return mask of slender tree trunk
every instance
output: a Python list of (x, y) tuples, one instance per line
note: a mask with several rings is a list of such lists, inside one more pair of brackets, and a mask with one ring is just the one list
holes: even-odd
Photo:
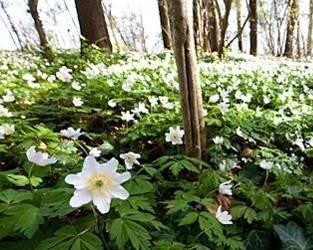
[(258, 7), (257, 8), (258, 3), (257, 0), (250, 0), (249, 6), (251, 14), (250, 17), (250, 54), (256, 56), (257, 54), (258, 36), (257, 37), (258, 25), (258, 15), (257, 11)]
[(241, 0), (235, 0), (236, 8), (237, 27), (237, 33), (239, 34), (237, 38), (238, 40), (238, 49), (241, 51), (243, 51), (243, 47), (242, 34), (241, 30), (242, 26), (241, 19)]
[(226, 33), (229, 23), (229, 17), (231, 9), (232, 1), (233, 0), (224, 0), (225, 10), (223, 18), (221, 20), (221, 32), (219, 46), (218, 52), (220, 57), (223, 57), (224, 53), (225, 43)]
[(172, 47), (172, 39), (171, 32), (169, 15), (168, 10), (168, 5), (167, 0), (158, 0), (159, 13), (161, 25), (162, 33), (162, 37), (164, 48), (169, 49), (173, 48)]
[(219, 36), (217, 16), (216, 16), (214, 0), (206, 0), (206, 2), (205, 6), (207, 6), (207, 12), (208, 20), (207, 18), (208, 31), (207, 35), (209, 44), (210, 44), (211, 52), (218, 52), (219, 44)]
[[(13, 32), (18, 42), (18, 45), (15, 47), (19, 48), (18, 47), (22, 48), (23, 45), (22, 40), (18, 31), (11, 17), (7, 11), (5, 6), (3, 2), (1, 1), (0, 0), (1, 8), (6, 16), (7, 19), (11, 27), (11, 29)], [(10, 35), (12, 38), (15, 44), (16, 44), (16, 43), (9, 28), (8, 28)]]
[(171, 0), (170, 5), (171, 15), (173, 19), (172, 26), (173, 24), (173, 44), (179, 78), (184, 125), (185, 135), (185, 147), (188, 155), (199, 159), (202, 159), (206, 144), (206, 138), (203, 115), (202, 98), (199, 76), (196, 59), (196, 53), (195, 49), (192, 22), (188, 9), (188, 0)]
[(297, 40), (296, 38), (297, 46), (297, 55), (299, 59), (301, 56), (301, 32), (300, 25), (300, 21), (298, 18), (297, 23)]
[(47, 58), (50, 62), (53, 58), (53, 53), (51, 48), (49, 45), (48, 41), (47, 36), (43, 27), (43, 25), (39, 15), (38, 8), (38, 0), (28, 0), (28, 2), (30, 13), (34, 21), (36, 31), (37, 31), (39, 37), (40, 45), (41, 49), (43, 50), (43, 54), (45, 58)]
[(201, 1), (203, 0), (193, 0), (193, 21), (194, 33), (195, 47), (202, 47), (202, 40), (203, 24), (203, 20), (201, 14)]
[(299, 9), (298, 0), (289, 0), (288, 7), (289, 8), (288, 13), (288, 20), (287, 29), (286, 42), (285, 47), (284, 56), (291, 57), (293, 56), (293, 48), (295, 28), (298, 19), (299, 13)]
[[(75, 0), (76, 7), (80, 26), (81, 34), (86, 40), (87, 45), (94, 44), (101, 48), (106, 49), (108, 53), (112, 53), (112, 45), (110, 39), (102, 5), (102, 0)], [(84, 42), (82, 42), (82, 50), (84, 47)]]
[(313, 0), (310, 0), (310, 4), (309, 9), (310, 9), (309, 18), (308, 35), (307, 40), (307, 55), (312, 55), (312, 46), (313, 42), (312, 41), (313, 25)]

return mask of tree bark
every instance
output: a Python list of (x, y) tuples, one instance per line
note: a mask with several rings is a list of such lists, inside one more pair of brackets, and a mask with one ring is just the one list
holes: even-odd
[(309, 9), (310, 9), (309, 18), (308, 35), (307, 40), (307, 55), (312, 55), (312, 46), (313, 42), (312, 41), (313, 25), (313, 0), (310, 0), (310, 4)]
[[(86, 40), (86, 44), (90, 45), (94, 44), (101, 48), (106, 49), (108, 53), (112, 53), (112, 45), (110, 39), (102, 5), (102, 0), (75, 0), (76, 7), (80, 26), (81, 34)], [(85, 44), (83, 41), (82, 44), (82, 51), (83, 51)]]
[(294, 50), (293, 45), (295, 33), (295, 27), (298, 19), (299, 13), (299, 9), (298, 0), (289, 0), (288, 5), (289, 10), (288, 11), (288, 16), (287, 31), (285, 47), (284, 56), (290, 57), (294, 56), (293, 55)]
[(172, 49), (172, 41), (171, 32), (169, 15), (168, 10), (168, 5), (167, 0), (158, 0), (159, 13), (160, 17), (161, 26), (162, 32), (162, 36), (163, 44), (165, 49)]
[(170, 0), (170, 9), (172, 18), (173, 32), (173, 44), (178, 72), (183, 114), (185, 137), (185, 146), (187, 155), (200, 159), (202, 159), (204, 151), (206, 147), (206, 136), (203, 115), (202, 97), (199, 76), (197, 67), (195, 46), (194, 45), (194, 37), (191, 17), (188, 4), (188, 0)]
[(208, 41), (210, 45), (211, 51), (212, 52), (218, 52), (219, 44), (219, 38), (218, 25), (217, 16), (216, 16), (214, 0), (206, 0), (207, 12), (208, 17), (207, 21), (208, 27), (208, 32), (207, 37), (208, 35)]
[(258, 36), (257, 37), (258, 27), (258, 13), (257, 15), (258, 4), (257, 0), (250, 0), (249, 5), (251, 15), (250, 16), (250, 54), (256, 56), (257, 54)]
[(38, 8), (38, 0), (28, 0), (28, 2), (30, 13), (34, 21), (36, 31), (37, 31), (39, 37), (40, 45), (41, 49), (43, 50), (43, 54), (45, 58), (47, 58), (50, 62), (53, 58), (53, 53), (51, 48), (49, 45), (48, 41), (47, 36), (43, 27), (43, 25), (39, 15)]
[(241, 0), (235, 0), (236, 8), (237, 27), (237, 31), (238, 35), (237, 40), (238, 38), (238, 49), (241, 51), (243, 51), (243, 47), (242, 34), (241, 27), (242, 29), (241, 16)]
[(231, 9), (232, 1), (233, 0), (224, 0), (224, 2), (225, 10), (224, 15), (220, 21), (221, 22), (220, 27), (221, 25), (221, 33), (220, 38), (219, 47), (218, 51), (219, 57), (223, 57), (224, 56), (224, 52), (225, 44), (226, 33), (229, 23), (229, 17)]

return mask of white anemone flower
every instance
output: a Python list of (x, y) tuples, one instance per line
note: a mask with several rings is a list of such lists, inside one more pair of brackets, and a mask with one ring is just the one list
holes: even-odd
[(127, 152), (129, 153), (120, 154), (120, 158), (124, 160), (127, 171), (128, 170), (132, 169), (132, 168), (134, 164), (139, 165), (140, 165), (139, 161), (137, 159), (141, 158), (141, 155), (137, 153), (131, 152)]
[(83, 88), (82, 87), (80, 83), (76, 81), (74, 81), (73, 83), (72, 81), (71, 87), (76, 90), (79, 91)]
[(148, 97), (149, 102), (151, 106), (152, 107), (156, 107), (154, 106), (158, 105), (158, 98), (153, 96), (149, 96), (151, 97)]
[(3, 102), (14, 102), (15, 100), (15, 98), (12, 91), (11, 90), (7, 90), (6, 93), (6, 95), (2, 96), (2, 98)]
[(56, 77), (62, 81), (64, 82), (68, 82), (72, 80), (73, 78), (73, 76), (71, 74), (72, 70), (67, 68), (66, 66), (62, 66), (56, 74)]
[(127, 122), (132, 121), (136, 120), (135, 119), (134, 116), (134, 114), (130, 113), (130, 111), (123, 112), (123, 111), (121, 112), (122, 116), (121, 119)]
[(221, 136), (217, 136), (212, 139), (215, 144), (223, 144), (224, 140), (225, 139)]
[(268, 161), (264, 160), (263, 159), (260, 163), (260, 167), (266, 170), (270, 170), (273, 166), (273, 162)]
[(95, 157), (95, 158), (100, 157), (101, 153), (101, 152), (102, 151), (97, 148), (93, 148), (89, 151), (89, 155)]
[(75, 130), (74, 128), (70, 127), (69, 128), (61, 130), (60, 132), (62, 136), (73, 139), (78, 139), (82, 134), (83, 136), (84, 132), (81, 132), (81, 128), (79, 128)]
[(13, 125), (8, 124), (4, 124), (0, 126), (0, 134), (5, 135), (11, 135), (13, 134), (15, 130), (15, 126), (12, 124)]
[(223, 211), (222, 213), (221, 208), (221, 206), (219, 206), (216, 212), (216, 215), (215, 215), (217, 219), (220, 223), (225, 225), (232, 224), (233, 224), (232, 220), (232, 216), (230, 215), (228, 211)]
[(82, 106), (84, 102), (82, 101), (80, 97), (73, 97), (73, 101), (72, 102), (75, 107), (81, 107)]
[(27, 151), (26, 154), (27, 157), (29, 162), (33, 163), (40, 166), (45, 166), (50, 165), (56, 163), (57, 159), (53, 156), (49, 157), (48, 153), (44, 153), (39, 151), (37, 152), (36, 153), (35, 146), (31, 146)]
[(83, 166), (82, 171), (77, 174), (70, 174), (65, 177), (65, 182), (69, 184), (74, 185), (75, 189), (76, 189), (73, 196), (70, 201), (70, 206), (75, 208), (87, 204), (92, 201), (93, 203), (102, 214), (109, 212), (112, 198), (117, 198), (125, 200), (129, 197), (129, 192), (120, 185), (125, 182), (131, 178), (130, 172), (125, 172), (121, 174), (116, 172), (119, 164), (117, 160), (113, 158), (109, 161), (107, 163), (101, 164), (96, 161), (94, 157), (88, 155), (85, 159)]
[(117, 105), (117, 103), (112, 99), (108, 101), (108, 106), (112, 108), (115, 108)]
[(173, 144), (171, 145), (176, 145), (183, 144), (183, 142), (182, 138), (184, 135), (184, 130), (180, 129), (180, 127), (175, 127), (177, 128), (170, 127), (168, 133), (165, 133), (166, 138), (166, 142), (170, 142)]
[(231, 180), (224, 182), (219, 185), (219, 193), (223, 195), (227, 195), (232, 196), (232, 191), (231, 189), (233, 185), (231, 184), (232, 180)]

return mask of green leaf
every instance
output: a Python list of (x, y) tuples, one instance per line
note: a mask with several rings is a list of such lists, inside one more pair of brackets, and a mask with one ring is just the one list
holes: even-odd
[(271, 248), (271, 234), (266, 232), (253, 230), (248, 235), (245, 241), (246, 250), (256, 250), (254, 249), (263, 250), (270, 250)]
[(16, 185), (17, 186), (25, 186), (29, 184), (29, 180), (28, 177), (27, 177), (23, 175), (9, 174), (5, 177), (7, 177), (8, 181)]
[(191, 212), (189, 213), (180, 221), (179, 226), (185, 225), (189, 225), (193, 223), (197, 220), (198, 216), (198, 213), (194, 212)]
[(306, 250), (313, 249), (313, 242), (310, 240), (305, 238), (305, 236), (302, 228), (298, 226), (295, 222), (289, 222), (286, 226), (284, 225), (275, 225), (274, 228), (275, 232), (278, 234), (280, 239), (282, 243), (282, 249), (285, 250)]
[(102, 249), (102, 243), (99, 237), (91, 233), (86, 230), (81, 232), (77, 231), (75, 227), (67, 225), (56, 231), (54, 237), (41, 241), (39, 245), (35, 250), (62, 250), (66, 249), (75, 250), (98, 250)]
[(18, 203), (22, 201), (29, 200), (31, 200), (33, 196), (31, 192), (24, 190), (18, 190), (8, 189), (0, 192), (0, 201), (2, 201), (7, 204)]
[(255, 220), (256, 216), (256, 212), (251, 208), (247, 208), (244, 214), (244, 218), (246, 219), (249, 224), (250, 224)]
[[(9, 207), (3, 212), (6, 216), (0, 220), (0, 226), (1, 232), (3, 227), (6, 228), (5, 233), (12, 233), (18, 231), (24, 234), (26, 237), (31, 238), (38, 229), (40, 224), (44, 222), (41, 214), (39, 208), (36, 207), (30, 204), (23, 204), (21, 205), (17, 205)], [(6, 235), (1, 235), (0, 231), (0, 237)]]
[(124, 249), (125, 244), (129, 241), (130, 241), (133, 247), (137, 250), (142, 249), (142, 250), (146, 249), (150, 249), (150, 241), (151, 237), (147, 230), (142, 226), (136, 222), (133, 221), (127, 218), (122, 217), (122, 218), (115, 219), (112, 223), (108, 225), (108, 229), (110, 233), (112, 239), (114, 239), (120, 249)]

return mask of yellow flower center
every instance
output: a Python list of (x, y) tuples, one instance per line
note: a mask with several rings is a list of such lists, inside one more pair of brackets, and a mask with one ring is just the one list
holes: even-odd
[(109, 176), (103, 173), (98, 173), (89, 178), (88, 183), (88, 187), (89, 191), (93, 193), (95, 195), (103, 195), (108, 193), (111, 189), (113, 185), (113, 183)]

